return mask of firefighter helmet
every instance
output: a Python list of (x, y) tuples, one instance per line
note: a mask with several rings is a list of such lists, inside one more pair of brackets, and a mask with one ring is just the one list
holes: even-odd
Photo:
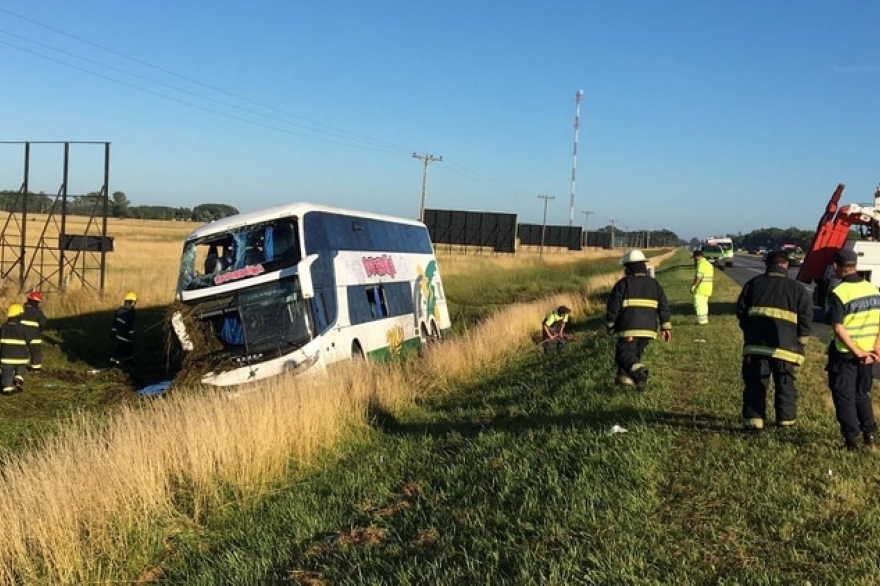
[(638, 249), (633, 249), (622, 256), (619, 262), (622, 265), (638, 262), (645, 262), (647, 259), (642, 251)]
[(29, 300), (38, 302), (42, 302), (43, 298), (41, 292), (35, 290), (28, 293), (27, 298)]
[(24, 312), (24, 309), (22, 305), (16, 303), (9, 306), (7, 313), (7, 317), (10, 318), (21, 316)]
[(137, 296), (135, 292), (129, 292), (124, 296), (124, 301), (131, 301), (136, 302), (137, 300)]

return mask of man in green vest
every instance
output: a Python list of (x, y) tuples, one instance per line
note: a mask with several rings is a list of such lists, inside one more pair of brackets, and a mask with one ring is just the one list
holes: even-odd
[(833, 262), (834, 272), (840, 283), (829, 293), (828, 312), (833, 334), (828, 350), (828, 360), (826, 369), (836, 415), (844, 441), (843, 450), (857, 450), (860, 434), (867, 449), (873, 448), (876, 442), (877, 427), (870, 395), (873, 380), (872, 366), (880, 354), (880, 293), (876, 287), (859, 276), (856, 271), (857, 255), (852, 249), (841, 249), (835, 255)]
[(566, 306), (562, 305), (557, 308), (552, 310), (547, 314), (542, 323), (542, 344), (545, 355), (551, 354), (551, 344), (555, 342), (557, 352), (562, 352), (567, 340), (564, 333), (565, 327), (569, 320), (571, 313), (571, 309)]
[(698, 249), (693, 252), (694, 266), (695, 268), (694, 279), (690, 290), (694, 297), (693, 301), (698, 325), (707, 325), (709, 322), (709, 300), (713, 291), (714, 267), (704, 256), (703, 252)]

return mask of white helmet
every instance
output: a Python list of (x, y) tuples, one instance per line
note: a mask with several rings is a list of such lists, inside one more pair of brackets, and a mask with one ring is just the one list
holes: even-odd
[(638, 249), (633, 249), (622, 256), (619, 262), (623, 265), (636, 262), (644, 262), (648, 260), (642, 251)]

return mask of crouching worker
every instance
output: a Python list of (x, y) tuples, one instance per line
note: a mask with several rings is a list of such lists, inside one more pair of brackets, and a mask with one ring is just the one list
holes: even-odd
[(565, 346), (566, 340), (564, 330), (571, 314), (571, 309), (566, 306), (562, 305), (548, 313), (542, 323), (542, 340), (541, 344), (545, 355), (551, 354), (551, 345), (555, 342), (557, 352), (561, 352)]
[(642, 251), (636, 249), (628, 252), (620, 259), (625, 275), (614, 286), (607, 301), (606, 326), (609, 332), (616, 336), (615, 359), (617, 370), (616, 382), (620, 385), (630, 387), (634, 386), (641, 390), (645, 388), (648, 378), (648, 369), (642, 361), (642, 355), (651, 340), (656, 339), (658, 320), (663, 341), (669, 341), (671, 333), (670, 309), (663, 287), (648, 274), (646, 258)]
[(0, 393), (9, 394), (24, 391), (24, 375), (30, 362), (30, 343), (31, 337), (30, 330), (20, 322), (24, 312), (22, 304), (12, 304), (9, 308), (7, 314), (8, 319), (0, 328)]

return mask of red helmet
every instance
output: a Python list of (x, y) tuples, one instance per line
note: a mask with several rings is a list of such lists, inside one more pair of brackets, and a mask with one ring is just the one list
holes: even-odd
[(38, 302), (42, 302), (43, 298), (41, 292), (37, 291), (32, 291), (27, 294), (27, 299), (30, 300)]

